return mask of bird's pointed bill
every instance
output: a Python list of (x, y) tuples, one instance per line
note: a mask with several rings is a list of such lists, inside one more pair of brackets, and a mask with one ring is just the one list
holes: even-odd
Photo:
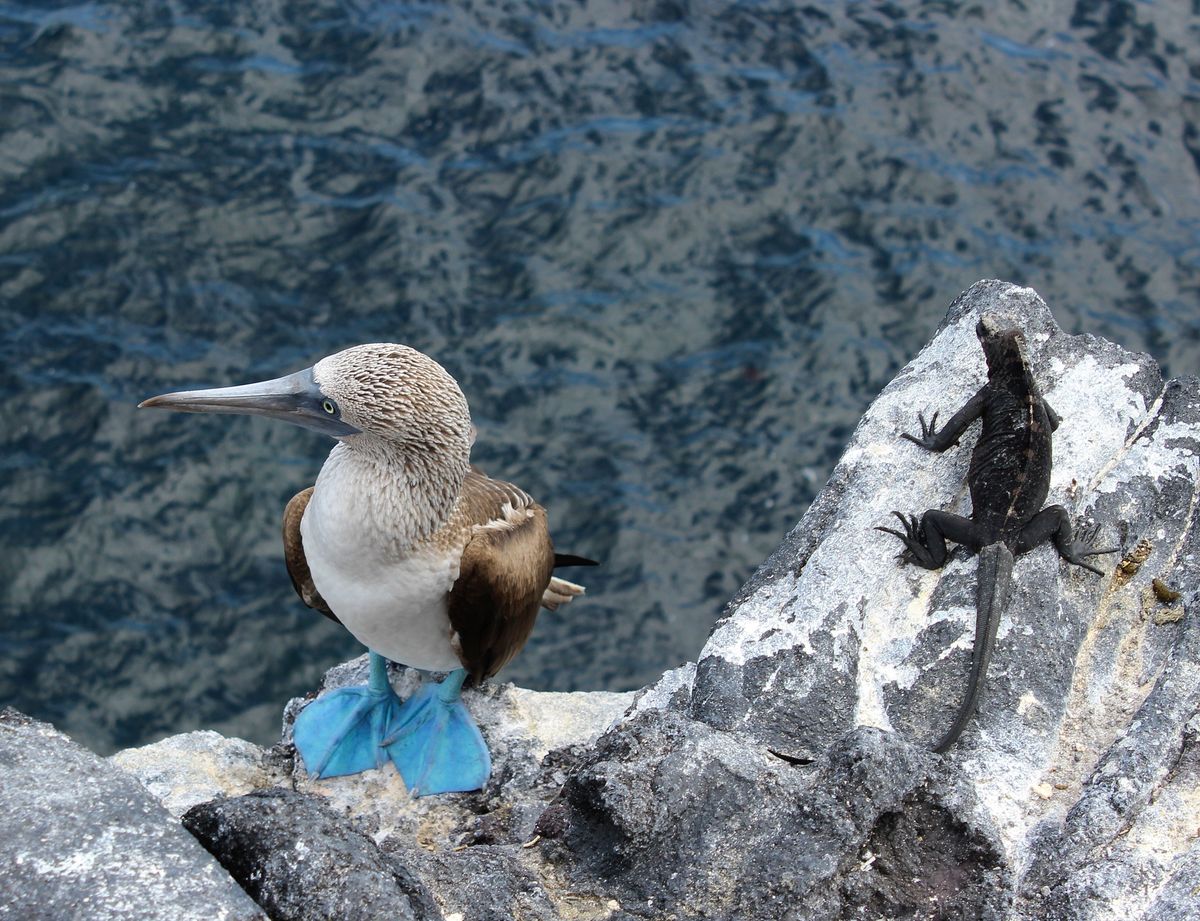
[(288, 422), (334, 437), (342, 437), (359, 434), (361, 430), (344, 421), (336, 403), (323, 394), (314, 377), (312, 367), (290, 375), (262, 382), (230, 387), (175, 392), (152, 397), (139, 404), (139, 408), (161, 408), (184, 412), (245, 414), (266, 416)]

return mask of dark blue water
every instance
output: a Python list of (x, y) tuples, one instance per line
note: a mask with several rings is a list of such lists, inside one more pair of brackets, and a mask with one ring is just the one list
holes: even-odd
[(997, 276), (1037, 287), (1066, 329), (1097, 333), (1150, 352), (1175, 375), (1200, 367), (1200, 3), (1093, 0), (1055, 4), (935, 2), (841, 3), (535, 2), (292, 2), (0, 4), (0, 315), (4, 395), (0, 497), (0, 698), (104, 751), (203, 726), (269, 742), (285, 699), (312, 688), (325, 668), (360, 651), (352, 638), (296, 600), (282, 565), (277, 527), (285, 500), (312, 481), (330, 445), (314, 434), (266, 421), (135, 412), (137, 400), (160, 391), (275, 377), (357, 341), (400, 340), (432, 354), (460, 379), (479, 430), (475, 461), (526, 488), (549, 506), (559, 548), (601, 559), (585, 600), (542, 618), (530, 646), (503, 676), (538, 689), (634, 688), (696, 654), (725, 601), (806, 509), (871, 397), (928, 337), (953, 295), (980, 277)]

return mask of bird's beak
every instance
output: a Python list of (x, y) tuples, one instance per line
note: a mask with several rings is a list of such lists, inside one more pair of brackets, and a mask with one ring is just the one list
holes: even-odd
[(322, 393), (314, 377), (312, 367), (290, 375), (263, 382), (223, 388), (176, 392), (152, 397), (140, 403), (138, 408), (162, 408), (185, 412), (252, 414), (283, 420), (335, 438), (358, 434), (362, 431), (342, 420), (340, 408)]

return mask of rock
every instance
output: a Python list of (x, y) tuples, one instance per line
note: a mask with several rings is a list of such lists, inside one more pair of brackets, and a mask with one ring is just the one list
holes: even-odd
[[(292, 700), (285, 711), (284, 745), (270, 751), (211, 733), (191, 733), (112, 756), (112, 762), (135, 775), (177, 813), (186, 813), (185, 823), (275, 918), (463, 917), (478, 920), (520, 917), (538, 921), (564, 917), (608, 917), (612, 910), (587, 896), (566, 895), (546, 883), (538, 850), (522, 846), (536, 839), (535, 824), (558, 793), (574, 760), (633, 702), (634, 693), (544, 693), (494, 683), (463, 697), (489, 742), (494, 768), (486, 791), (413, 799), (391, 764), (355, 776), (319, 780), (307, 774), (300, 759), (290, 757), (291, 724), (306, 700)], [(330, 669), (321, 692), (366, 681), (367, 656)], [(390, 677), (402, 697), (412, 693), (419, 679), (416, 673), (393, 665)], [(443, 911), (431, 913), (430, 891)]]
[[(446, 836), (452, 833), (475, 839), (480, 816), (490, 816), (484, 837), (491, 843), (498, 835), (518, 844), (531, 838), (535, 821), (565, 779), (565, 773), (553, 767), (556, 757), (546, 760), (551, 751), (589, 745), (629, 708), (635, 694), (600, 692), (576, 693), (533, 692), (506, 684), (490, 684), (464, 694), (463, 699), (485, 736), (492, 758), (492, 774), (485, 791), (414, 799), (408, 793), (400, 776), (390, 764), (355, 776), (320, 780), (308, 774), (297, 756), (292, 781), (295, 789), (327, 797), (334, 806), (361, 820), (382, 840), (392, 837), (423, 841), (435, 850), (459, 842)], [(323, 681), (321, 694), (343, 686), (366, 683), (368, 657), (363, 656), (330, 670)], [(390, 665), (390, 675), (397, 694), (406, 699), (418, 686), (420, 678), (416, 670)], [(290, 743), (292, 723), (305, 701), (293, 699), (284, 711), (284, 739)]]
[[(714, 726), (746, 732), (766, 743), (811, 757), (855, 724), (900, 730), (931, 742), (946, 728), (963, 685), (973, 629), (975, 560), (964, 555), (937, 573), (896, 564), (897, 540), (873, 527), (888, 524), (893, 509), (918, 513), (932, 507), (970, 512), (964, 481), (977, 425), (958, 448), (935, 456), (897, 437), (917, 427), (917, 413), (940, 410), (944, 420), (976, 391), (987, 376), (974, 325), (985, 310), (1009, 317), (1025, 331), (1038, 384), (1064, 421), (1055, 434), (1051, 502), (1061, 502), (1080, 518), (1099, 521), (1109, 546), (1150, 530), (1167, 503), (1145, 493), (1151, 477), (1132, 472), (1149, 458), (1127, 465), (1138, 494), (1132, 496), (1122, 471), (1105, 469), (1127, 453), (1126, 441), (1144, 423), (1163, 386), (1150, 357), (1130, 354), (1099, 339), (1064, 335), (1036, 293), (999, 282), (982, 282), (956, 300), (934, 340), (889, 384), (864, 416), (829, 481), (799, 525), (735, 599), (700, 655), (689, 712)], [(1016, 687), (1003, 678), (989, 682), (986, 694), (1010, 698), (976, 720), (973, 739), (1003, 732), (1024, 748), (1028, 725), (1066, 701), (1075, 651), (1105, 594), (1105, 581), (1062, 564), (1052, 546), (1043, 545), (1016, 563), (1017, 592), (1002, 630), (995, 664), (1028, 659), (1042, 663)], [(1152, 462), (1188, 468), (1187, 447), (1160, 449)], [(1016, 713), (1020, 696), (1028, 692), (1038, 702)], [(1070, 607), (1065, 618), (1055, 609), (1059, 599)], [(1002, 726), (1000, 713), (1017, 717)]]
[[(1195, 613), (1200, 586), (1200, 381), (1163, 382), (1154, 361), (1093, 337), (1065, 335), (1035, 292), (991, 280), (978, 283), (956, 300), (934, 338), (868, 409), (828, 482), (802, 520), (733, 600), (699, 656), (635, 695), (541, 694), (498, 685), (464, 695), (492, 748), (494, 774), (483, 792), (411, 799), (391, 765), (350, 778), (316, 780), (288, 758), (291, 723), (304, 700), (287, 705), (284, 744), (272, 753), (201, 736), (114, 756), (177, 809), (197, 798), (277, 783), (294, 789), (227, 797), (188, 813), (191, 824), (274, 912), (368, 912), (353, 893), (380, 886), (378, 916), (423, 917), (432, 901), (447, 919), (792, 919), (881, 917), (1171, 921), (1196, 915), (1195, 883), (1200, 861), (1200, 630)], [(1100, 559), (1105, 577), (1065, 565), (1048, 544), (1019, 558), (979, 711), (955, 747), (944, 758), (927, 750), (949, 725), (964, 690), (973, 640), (976, 560), (964, 553), (935, 573), (898, 561), (896, 539), (873, 530), (897, 510), (970, 510), (965, 475), (977, 427), (944, 455), (932, 455), (898, 437), (916, 428), (917, 411), (952, 413), (983, 383), (986, 368), (973, 328), (983, 312), (1004, 315), (1025, 331), (1037, 382), (1060, 417), (1050, 499), (1100, 527), (1099, 541), (1121, 551)], [(365, 681), (365, 657), (330, 671), (324, 689)], [(391, 674), (400, 694), (410, 693), (417, 677), (401, 668)], [(296, 866), (299, 845), (313, 849), (313, 863)]]
[(995, 828), (962, 819), (976, 811), (969, 782), (946, 768), (941, 760), (893, 733), (864, 728), (846, 735), (817, 761), (800, 765), (747, 742), (743, 735), (716, 730), (674, 712), (648, 710), (610, 732), (565, 787), (567, 818), (560, 848), (546, 850), (554, 860), (571, 865), (577, 885), (607, 881), (610, 893), (635, 916), (651, 918), (763, 918), (904, 917), (932, 907), (940, 917), (999, 918), (1009, 897), (1002, 850)]
[(267, 918), (258, 907), (180, 825), (135, 779), (46, 725), (7, 709), (0, 713), (0, 865), (0, 918), (21, 919), (163, 919), (167, 921), (235, 921)]
[(241, 739), (224, 737), (214, 731), (197, 731), (174, 736), (156, 743), (115, 753), (109, 760), (124, 771), (137, 776), (144, 786), (176, 817), (181, 817), (191, 807), (221, 796), (234, 796), (273, 786), (287, 781), (291, 766), (290, 755), (282, 760), (256, 745)]
[[(999, 282), (980, 282), (956, 300), (934, 339), (870, 406), (828, 483), (796, 528), (731, 603), (699, 657), (694, 673), (670, 673), (580, 762), (557, 820), (569, 847), (552, 855), (563, 868), (602, 879), (635, 916), (668, 917), (673, 899), (683, 918), (778, 917), (783, 904), (798, 918), (906, 914), (916, 917), (1170, 918), (1186, 903), (1183, 880), (1200, 853), (1195, 743), (1200, 687), (1200, 632), (1193, 612), (1200, 580), (1196, 516), (1200, 450), (1200, 383), (1190, 378), (1163, 384), (1153, 360), (1092, 337), (1063, 334), (1036, 293)], [(1100, 542), (1126, 552), (1127, 566), (1109, 556), (1104, 579), (1064, 564), (1050, 545), (1021, 556), (979, 712), (955, 748), (942, 760), (922, 753), (950, 722), (964, 688), (973, 638), (975, 561), (964, 554), (936, 573), (897, 562), (895, 538), (874, 531), (896, 509), (918, 513), (930, 507), (970, 511), (964, 476), (977, 427), (944, 456), (931, 455), (897, 437), (916, 428), (916, 411), (952, 413), (983, 383), (986, 368), (973, 329), (982, 312), (1002, 314), (1025, 331), (1038, 383), (1064, 421), (1054, 436), (1055, 463), (1050, 500), (1101, 526)], [(1155, 577), (1181, 591), (1182, 617), (1159, 618)], [(876, 879), (863, 871), (880, 864), (885, 839), (895, 852)], [(772, 757), (794, 766), (795, 778), (769, 768)], [(854, 784), (849, 764), (872, 783)]]
[(557, 906), (549, 888), (534, 867), (527, 865), (519, 846), (476, 845), (461, 850), (418, 853), (411, 848), (404, 849), (411, 863), (439, 894), (447, 918), (457, 917), (474, 921), (557, 921), (564, 916), (558, 909), (568, 903), (560, 892)]
[(442, 918), (426, 888), (401, 864), (383, 855), (375, 843), (332, 810), (320, 797), (275, 788), (232, 798), (223, 798), (191, 808), (184, 816), (184, 824), (276, 921), (325, 921), (332, 918), (354, 921), (382, 918), (416, 921)]

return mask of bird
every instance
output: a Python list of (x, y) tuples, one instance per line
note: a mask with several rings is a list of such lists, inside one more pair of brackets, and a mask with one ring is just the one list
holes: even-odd
[[(584, 593), (584, 587), (553, 575), (555, 567), (597, 565), (592, 559), (554, 552), (544, 508), (518, 486), (490, 477), (469, 462), (476, 435), (465, 396), (453, 376), (428, 355), (400, 343), (368, 343), (347, 348), (287, 376), (245, 385), (161, 394), (142, 401), (138, 406), (187, 412), (253, 414), (290, 422), (337, 440), (313, 484), (290, 499), (283, 516), (284, 559), (294, 588), (304, 604), (341, 624), (370, 651), (368, 685), (334, 689), (308, 704), (294, 721), (293, 738), (308, 773), (321, 778), (350, 775), (393, 761), (413, 796), (482, 789), (492, 767), (486, 743), (461, 699), (461, 690), (493, 676), (524, 647), (541, 607), (553, 610)], [(440, 683), (424, 677), (420, 688), (402, 703), (387, 679), (387, 659), (429, 673), (448, 673)]]

